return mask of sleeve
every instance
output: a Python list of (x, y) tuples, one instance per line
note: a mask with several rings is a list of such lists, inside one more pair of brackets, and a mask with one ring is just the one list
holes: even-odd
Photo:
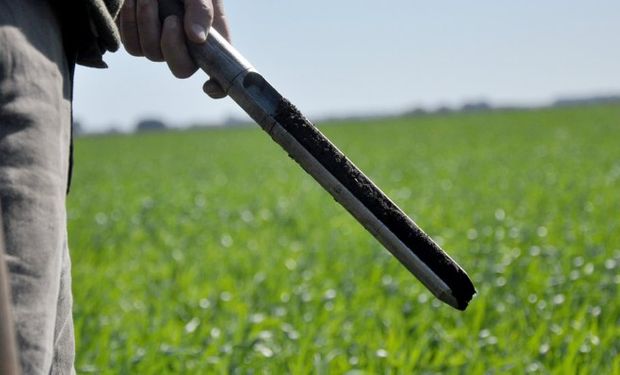
[(103, 60), (103, 55), (107, 52), (113, 52), (118, 50), (120, 46), (120, 34), (115, 21), (124, 0), (81, 0), (55, 1), (56, 5), (65, 36), (66, 49), (70, 49), (75, 57), (76, 63), (85, 66), (99, 68), (107, 68), (106, 64)]

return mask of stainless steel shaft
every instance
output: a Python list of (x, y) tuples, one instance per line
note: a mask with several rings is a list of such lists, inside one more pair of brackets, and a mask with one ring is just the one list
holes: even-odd
[[(188, 43), (189, 51), (199, 67), (220, 84), (227, 94), (255, 121), (305, 170), (346, 209), (439, 299), (462, 311), (475, 293), (473, 285), (463, 270), (450, 258), (369, 179), (275, 89), (254, 68), (251, 64), (216, 31), (212, 29), (205, 44)], [(182, 10), (176, 0), (160, 1), (160, 12), (162, 17), (172, 14), (181, 15)]]

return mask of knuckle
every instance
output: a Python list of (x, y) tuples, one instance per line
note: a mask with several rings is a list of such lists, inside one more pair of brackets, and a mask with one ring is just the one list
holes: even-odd
[(214, 9), (213, 5), (211, 1), (201, 0), (196, 0), (187, 4), (190, 11), (194, 13), (198, 13), (197, 16), (200, 17), (205, 15), (209, 18), (212, 18), (214, 13)]

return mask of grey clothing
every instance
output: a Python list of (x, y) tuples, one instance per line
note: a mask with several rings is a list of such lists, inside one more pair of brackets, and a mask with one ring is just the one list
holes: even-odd
[(0, 198), (5, 237), (7, 263), (9, 272), (20, 362), (25, 374), (69, 374), (73, 372), (74, 350), (73, 327), (71, 315), (72, 304), (69, 254), (67, 245), (65, 199), (68, 176), (71, 117), (71, 63), (67, 60), (60, 23), (49, 2), (42, 0), (0, 0)]

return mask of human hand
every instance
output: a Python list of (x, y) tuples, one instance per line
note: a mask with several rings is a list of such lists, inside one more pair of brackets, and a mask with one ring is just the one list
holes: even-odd
[[(208, 31), (212, 25), (224, 37), (230, 42), (228, 26), (223, 10), (223, 0), (184, 0), (184, 6), (185, 10), (182, 22), (174, 15), (168, 17), (161, 23), (159, 15), (158, 0), (125, 0), (117, 20), (122, 42), (128, 53), (134, 56), (144, 56), (152, 61), (165, 61), (175, 77), (180, 78), (187, 78), (194, 74), (198, 68), (192, 59), (186, 45), (186, 41), (200, 44), (206, 41)], [(227, 95), (215, 80), (208, 80), (203, 87), (203, 91), (213, 98), (221, 98)]]

